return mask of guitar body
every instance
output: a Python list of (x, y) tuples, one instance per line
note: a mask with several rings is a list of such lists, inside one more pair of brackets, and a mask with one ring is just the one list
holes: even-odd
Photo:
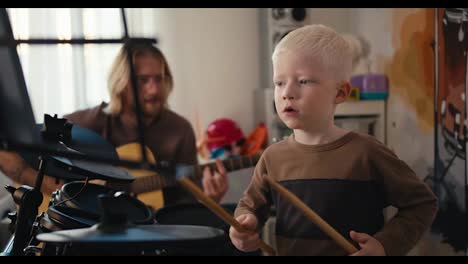
[[(140, 144), (136, 143), (130, 143), (118, 147), (116, 149), (119, 159), (137, 161), (142, 161), (142, 155), (141, 148)], [(137, 197), (142, 202), (156, 210), (164, 206), (164, 201), (163, 194), (161, 190), (152, 191), (143, 193), (139, 193)], [(137, 178), (136, 181), (140, 178), (159, 177), (155, 172), (146, 170), (132, 169), (125, 168), (127, 171)], [(156, 160), (153, 154), (149, 148), (145, 146), (146, 153), (149, 163), (156, 164)]]
[(47, 211), (49, 207), (49, 203), (51, 199), (51, 195), (47, 194), (43, 194), (43, 200), (40, 206), (39, 205), (38, 213), (39, 215), (43, 212), (47, 213)]

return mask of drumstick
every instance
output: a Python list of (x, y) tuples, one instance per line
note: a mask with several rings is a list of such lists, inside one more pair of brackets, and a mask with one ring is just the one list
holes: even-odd
[[(234, 228), (240, 232), (249, 232), (244, 229), (240, 223), (222, 207), (212, 199), (204, 194), (202, 190), (197, 186), (187, 177), (182, 177), (179, 181), (183, 187), (191, 193), (206, 206), (210, 210), (217, 215), (227, 223), (234, 227)], [(272, 256), (276, 255), (274, 249), (272, 248), (263, 241), (261, 241), (259, 246), (263, 251)]]
[(331, 226), (309, 207), (295, 195), (275, 181), (264, 174), (264, 178), (270, 185), (274, 189), (282, 196), (290, 202), (302, 212), (308, 218), (314, 223), (324, 232), (328, 235), (338, 244), (350, 254), (357, 252), (359, 250), (347, 240)]

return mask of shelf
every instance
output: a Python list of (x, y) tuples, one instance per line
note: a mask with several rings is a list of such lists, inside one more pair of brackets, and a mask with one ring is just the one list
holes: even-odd
[(337, 106), (336, 108), (335, 115), (385, 115), (385, 100), (363, 100), (361, 101), (348, 101)]

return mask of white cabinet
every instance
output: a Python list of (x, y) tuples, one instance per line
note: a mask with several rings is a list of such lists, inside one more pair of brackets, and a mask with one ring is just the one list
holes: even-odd
[(361, 101), (348, 101), (337, 106), (335, 113), (335, 123), (340, 126), (353, 130), (370, 134), (374, 136), (383, 143), (386, 144), (386, 100), (363, 100)]

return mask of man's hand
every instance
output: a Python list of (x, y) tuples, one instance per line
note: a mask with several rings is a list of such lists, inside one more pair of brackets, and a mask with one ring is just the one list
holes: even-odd
[(242, 226), (247, 232), (240, 232), (231, 226), (229, 231), (230, 239), (233, 244), (237, 249), (246, 252), (256, 251), (259, 247), (260, 239), (259, 235), (255, 231), (258, 221), (256, 217), (253, 214), (249, 213), (248, 214), (244, 214), (237, 217), (236, 219)]
[(227, 173), (225, 168), (221, 161), (217, 158), (216, 163), (217, 170), (213, 173), (208, 166), (204, 168), (202, 181), (204, 192), (207, 196), (219, 203), (224, 196), (228, 189), (229, 184), (228, 182)]
[(360, 250), (350, 255), (353, 256), (385, 256), (386, 254), (383, 246), (378, 240), (371, 236), (365, 233), (359, 233), (354, 231), (350, 231), (350, 235), (353, 240), (359, 243), (359, 245), (361, 248)]
[[(37, 177), (38, 172), (29, 166), (27, 164), (17, 153), (12, 152), (0, 151), (0, 170), (8, 177), (13, 180), (16, 184), (25, 185), (32, 187), (34, 187)], [(56, 190), (61, 188), (64, 183), (64, 181), (44, 175), (41, 187), (41, 191), (45, 194), (50, 195)]]
[(4, 151), (0, 151), (0, 170), (8, 177), (17, 182), (21, 182), (21, 177), (20, 177), (23, 171), (26, 167), (26, 163), (23, 160), (17, 153)]

